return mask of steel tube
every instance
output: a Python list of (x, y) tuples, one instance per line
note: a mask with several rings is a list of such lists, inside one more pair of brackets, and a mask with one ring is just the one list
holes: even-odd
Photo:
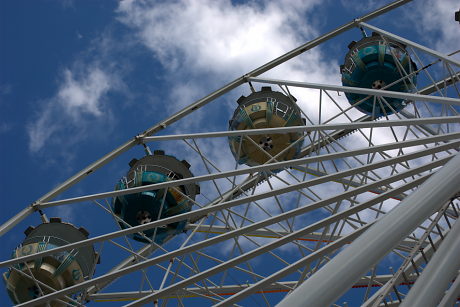
[(460, 182), (460, 154), (458, 154), (447, 163), (413, 193), (404, 200), (344, 250), (284, 299), (277, 306), (329, 306), (343, 294), (357, 280), (383, 257), (395, 247), (402, 239), (408, 235), (444, 203), (448, 201), (459, 189), (458, 182)]
[(17, 214), (6, 222), (0, 226), (0, 236), (2, 236), (13, 227), (24, 219), (35, 211), (34, 207), (31, 205), (22, 210)]
[[(34, 304), (46, 301), (63, 294), (72, 293), (89, 286), (95, 285), (124, 275), (129, 273), (181, 255), (199, 249), (206, 247), (221, 241), (245, 234), (250, 231), (262, 228), (279, 221), (293, 217), (311, 210), (319, 208), (327, 204), (351, 197), (374, 185), (369, 183), (366, 186), (345, 192), (326, 200), (323, 200), (305, 207), (301, 207), (263, 221), (258, 222), (204, 241), (199, 242), (183, 248), (131, 266), (109, 274), (103, 275), (59, 291), (59, 292), (49, 294), (45, 297), (41, 297), (33, 301)], [(355, 206), (337, 214), (328, 220), (324, 220), (316, 225), (319, 229), (329, 222), (333, 222), (338, 219), (343, 218), (349, 214), (353, 214), (361, 210), (381, 201), (386, 197), (400, 193), (417, 185), (431, 175), (428, 174), (402, 186), (378, 196), (369, 201), (360, 205), (361, 207)], [(14, 259), (1, 263), (0, 265), (5, 265), (14, 264), (26, 261), (62, 250), (78, 247), (84, 241), (74, 243), (48, 251), (42, 252), (32, 255)], [(418, 172), (418, 170), (414, 169), (395, 175), (398, 180), (406, 177)], [(294, 239), (305, 232), (318, 230), (312, 226), (308, 231), (304, 228), (302, 232), (298, 232), (291, 234)], [(168, 224), (177, 217), (173, 217), (150, 223), (151, 224), (155, 223)], [(278, 240), (277, 244), (291, 238), (286, 236)], [(389, 178), (380, 180), (380, 184), (386, 184)], [(131, 229), (127, 229), (116, 233), (131, 231)], [(94, 241), (98, 238), (84, 240), (87, 241)], [(241, 200), (235, 200), (228, 203), (238, 202)], [(217, 207), (221, 207), (227, 204), (222, 204)], [(424, 166), (419, 169), (427, 168), (428, 167)], [(134, 227), (138, 228), (144, 225)]]
[[(39, 203), (48, 201), (67, 189), (85, 177), (110, 161), (122, 153), (139, 143), (140, 138), (152, 135), (162, 130), (173, 123), (205, 105), (215, 99), (246, 82), (248, 77), (255, 77), (307, 51), (323, 42), (328, 40), (356, 26), (356, 21), (352, 21), (333, 30), (288, 52), (281, 56), (240, 77), (208, 95), (200, 99), (171, 116), (163, 121), (148, 129), (138, 136), (130, 140), (116, 149), (90, 165), (50, 191), (35, 202)], [(376, 17), (386, 12), (396, 8), (413, 0), (397, 0), (381, 8), (363, 16), (358, 20), (366, 21)]]
[[(441, 237), (436, 237), (433, 241), (433, 245), (429, 244), (426, 245), (423, 249), (423, 255), (420, 253), (415, 256), (413, 260), (413, 264), (417, 266), (423, 265), (425, 263), (424, 256), (425, 256), (429, 259), (430, 259), (439, 246), (441, 241)], [(384, 289), (385, 288), (381, 288), (371, 296), (367, 301), (363, 303), (361, 307), (370, 307), (375, 301), (382, 293)], [(410, 275), (415, 273), (414, 267), (413, 266), (409, 266), (405, 268), (404, 272), (406, 275)]]
[[(313, 261), (329, 254), (348, 243), (344, 240), (350, 241), (354, 240), (372, 225), (372, 222), (358, 229), (344, 237), (315, 251), (312, 253), (302, 258), (271, 275), (256, 283), (249, 288), (243, 290), (229, 298), (215, 305), (217, 306), (228, 306), (240, 300), (254, 292), (265, 288), (269, 284), (289, 274), (298, 269), (304, 268), (310, 264)], [(317, 306), (316, 304), (311, 306)]]
[(455, 302), (457, 301), (460, 294), (460, 271), (459, 271), (455, 281), (454, 282), (449, 289), (444, 297), (439, 304), (438, 307), (450, 307), (454, 306)]
[[(197, 232), (201, 232), (218, 234), (222, 234), (237, 229), (223, 226), (210, 225), (206, 225), (188, 224), (185, 229), (190, 230), (196, 230)], [(339, 239), (343, 236), (333, 235), (328, 233), (324, 234), (319, 232), (313, 232), (307, 234), (302, 237), (297, 238), (296, 240), (307, 241), (314, 241), (331, 242)], [(245, 234), (245, 236), (252, 237), (277, 238), (277, 239), (283, 237), (292, 233), (292, 231), (285, 231), (277, 230), (276, 232), (265, 229), (260, 229)], [(416, 241), (406, 239), (400, 243), (399, 247), (410, 249), (415, 245)]]
[[(402, 307), (419, 306), (437, 306), (443, 297), (447, 289), (449, 284), (457, 274), (460, 267), (460, 222), (458, 219), (452, 228), (441, 244), (439, 248), (434, 255), (400, 306)], [(455, 171), (460, 172), (460, 167)], [(460, 180), (455, 183), (458, 184)], [(460, 189), (458, 186), (456, 190)]]
[[(90, 300), (100, 301), (121, 300), (133, 300), (141, 298), (153, 292), (150, 291), (130, 291), (126, 292), (108, 292), (89, 295)], [(239, 292), (254, 286), (254, 284), (243, 284), (237, 285), (213, 286), (208, 287), (209, 291), (221, 296), (228, 295)], [(282, 282), (273, 283), (260, 289), (260, 291), (276, 292), (277, 291), (288, 291), (297, 284), (297, 281), (280, 281)], [(204, 288), (192, 287), (179, 290), (174, 294), (181, 296), (193, 296), (193, 293), (205, 295), (209, 293)], [(378, 275), (373, 278), (374, 286), (387, 282), (393, 275)], [(364, 287), (368, 285), (370, 276), (364, 276), (352, 287)], [(411, 282), (415, 281), (416, 276), (412, 275), (407, 278)], [(252, 293), (259, 291), (255, 290)]]
[(285, 80), (252, 77), (247, 80), (254, 82), (266, 83), (271, 84), (283, 85), (306, 88), (318, 89), (352, 93), (362, 94), (372, 96), (397, 98), (418, 101), (424, 101), (438, 103), (457, 105), (460, 105), (460, 99), (436, 96), (432, 96), (399, 92), (393, 91), (361, 88), (345, 86), (331, 85)]
[[(249, 253), (241, 255), (233, 259), (229, 262), (223, 263), (193, 276), (186, 280), (179, 282), (164, 289), (160, 291), (147, 295), (132, 303), (131, 303), (124, 306), (140, 306), (146, 304), (148, 301), (155, 300), (163, 296), (166, 296), (177, 291), (182, 287), (190, 283), (200, 281), (204, 276), (214, 274), (212, 271), (216, 270), (216, 268), (227, 269), (232, 267), (232, 263), (244, 258), (255, 251)], [(369, 224), (362, 227), (342, 238), (310, 254), (304, 258), (295, 263), (297, 263), (300, 261), (303, 263), (310, 261), (313, 261), (326, 254), (331, 252), (347, 243), (347, 242), (351, 241), (369, 227)], [(251, 288), (247, 288), (246, 291), (252, 290)], [(215, 306), (222, 305), (220, 303)], [(286, 268), (289, 268), (293, 265), (291, 265)], [(224, 304), (228, 305), (227, 303)]]
[[(137, 263), (137, 259), (139, 259), (139, 257), (135, 255), (131, 255), (126, 258), (121, 262), (117, 265), (116, 265), (107, 273), (111, 273), (121, 269), (125, 268), (134, 264)], [(154, 252), (156, 248), (152, 245), (148, 244), (136, 251), (136, 254), (147, 258), (150, 254)], [(87, 289), (87, 293), (90, 295), (95, 292), (99, 291), (109, 285), (113, 280), (109, 281), (107, 281), (99, 284), (98, 283), (97, 288), (94, 286)]]
[(457, 61), (451, 57), (449, 57), (434, 50), (426, 47), (424, 46), (386, 31), (379, 28), (366, 23), (360, 20), (359, 24), (382, 35), (386, 37), (388, 37), (403, 44), (411, 46), (431, 55), (443, 60), (444, 61), (455, 65), (459, 67), (460, 67), (460, 62)]
[[(247, 261), (257, 256), (265, 253), (275, 248), (293, 241), (293, 238), (299, 237), (307, 233), (324, 227), (353, 214), (365, 208), (367, 208), (383, 200), (384, 196), (379, 196), (364, 203), (341, 212), (310, 225), (302, 229), (281, 238), (273, 242), (257, 248), (251, 251), (236, 257), (202, 272), (196, 274), (191, 278), (179, 282), (140, 300), (135, 304), (151, 299), (156, 299), (168, 294), (198, 280), (204, 279), (226, 269), (233, 267), (242, 262)], [(349, 234), (326, 246), (327, 248), (331, 248), (337, 242), (347, 243), (353, 240), (349, 237), (354, 234)], [(386, 192), (387, 195), (395, 194), (397, 190), (404, 190), (417, 185), (414, 181), (402, 187)], [(244, 228), (262, 228), (268, 221), (260, 221)], [(355, 191), (350, 191), (338, 196), (334, 199), (344, 199)], [(293, 212), (287, 212), (271, 219), (278, 219), (285, 215), (291, 215)], [(427, 177), (422, 177), (417, 179), (423, 181)], [(237, 229), (231, 232), (236, 233), (242, 230)], [(366, 224), (361, 230), (369, 226), (371, 224)], [(188, 253), (183, 250), (176, 253)], [(206, 241), (218, 240), (213, 238)], [(309, 205), (310, 209), (315, 206)], [(200, 244), (204, 244), (207, 242), (201, 242)], [(309, 208), (303, 207), (304, 210)], [(315, 204), (318, 206), (320, 202)], [(221, 234), (221, 238), (225, 236)], [(187, 246), (185, 249), (191, 248)], [(230, 235), (231, 233), (226, 234)]]
[[(246, 203), (285, 193), (294, 191), (298, 189), (329, 182), (337, 177), (349, 176), (358, 170), (361, 171), (366, 171), (423, 156), (428, 153), (426, 149), (421, 151), (412, 153), (402, 157), (397, 157), (367, 165), (362, 166), (355, 169), (341, 172), (314, 179), (271, 191), (221, 203), (211, 207), (207, 207), (144, 224), (121, 230), (115, 231), (111, 233), (58, 247), (31, 255), (24, 256), (6, 261), (0, 262), (0, 267), (12, 265), (66, 250), (88, 245), (125, 235), (138, 232), (199, 216), (203, 216), (212, 212), (229, 208)], [(345, 192), (340, 195), (340, 200), (349, 193), (363, 192), (373, 188), (387, 184), (444, 164), (444, 163), (452, 157), (446, 157), (416, 168), (396, 174), (390, 177), (364, 185), (359, 188)], [(308, 208), (300, 207), (291, 212), (287, 212), (278, 216), (270, 218), (270, 220), (290, 218), (289, 214), (301, 214), (303, 210), (308, 210)], [(437, 150), (451, 147), (453, 144), (446, 144), (436, 147)], [(332, 197), (331, 202), (338, 201)], [(460, 143), (456, 143), (458, 148)], [(430, 153), (435, 153), (429, 150)], [(324, 203), (324, 200), (319, 202)]]
[(443, 135), (394, 143), (374, 146), (356, 150), (351, 150), (347, 152), (341, 152), (309, 157), (287, 161), (273, 163), (230, 171), (199, 176), (183, 179), (148, 185), (116, 191), (106, 192), (78, 197), (49, 202), (41, 204), (37, 208), (46, 208), (60, 205), (86, 201), (135, 193), (156, 189), (160, 189), (192, 183), (247, 174), (252, 174), (259, 172), (288, 167), (296, 166), (304, 164), (353, 156), (394, 149), (450, 140), (458, 138), (460, 133), (453, 133)]
[(224, 137), (248, 135), (268, 134), (280, 134), (296, 132), (315, 131), (322, 131), (344, 129), (357, 129), (370, 128), (389, 127), (433, 124), (460, 123), (460, 116), (447, 116), (443, 117), (417, 118), (412, 117), (407, 119), (395, 120), (373, 121), (341, 123), (332, 123), (317, 125), (284, 127), (276, 128), (253, 129), (247, 130), (226, 131), (173, 135), (167, 135), (147, 137), (143, 138), (143, 141), (149, 142), (154, 141), (159, 141), (206, 138)]

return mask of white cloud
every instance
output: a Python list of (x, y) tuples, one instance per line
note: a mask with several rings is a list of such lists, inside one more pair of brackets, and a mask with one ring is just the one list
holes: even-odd
[[(41, 113), (36, 121), (30, 124), (27, 128), (29, 139), (29, 151), (35, 152), (41, 149), (44, 145), (47, 139), (53, 134), (56, 129), (54, 122), (51, 117), (51, 108), (45, 108), (43, 112)], [(48, 104), (49, 105), (51, 104), (51, 100)]]
[(363, 1), (359, 2), (359, 4), (354, 0), (342, 0), (340, 1), (343, 7), (352, 9), (353, 11), (362, 13), (366, 13), (374, 10), (385, 5), (384, 1), (378, 0), (373, 0)]
[(123, 1), (119, 5), (120, 21), (138, 30), (141, 40), (169, 70), (181, 70), (192, 71), (196, 69), (205, 72), (216, 72), (225, 76), (228, 70), (239, 73), (243, 72), (249, 67), (253, 68), (287, 51), (299, 43), (298, 31), (292, 31), (294, 25), (305, 24), (304, 32), (310, 34), (315, 31), (304, 22), (299, 17), (316, 3), (311, 1), (307, 4), (303, 4), (292, 1), (282, 1), (278, 4), (270, 3), (258, 6), (253, 2), (234, 6), (230, 1), (220, 1), (179, 1), (156, 4), (149, 6), (143, 2)]
[(460, 49), (460, 44), (458, 39), (459, 27), (459, 23), (454, 20), (454, 12), (459, 10), (459, 2), (456, 0), (445, 0), (441, 1), (431, 0), (417, 1), (416, 12), (411, 14), (412, 18), (415, 22), (414, 27), (426, 41), (430, 43), (432, 48), (446, 54)]
[(58, 91), (55, 96), (47, 100), (41, 102), (42, 105), (40, 110), (37, 114), (36, 119), (27, 126), (27, 130), (29, 138), (29, 148), (31, 152), (36, 152), (42, 149), (45, 145), (52, 138), (59, 144), (62, 136), (57, 132), (62, 131), (70, 132), (74, 138), (84, 131), (87, 124), (93, 118), (98, 118), (107, 114), (108, 110), (104, 109), (104, 99), (108, 92), (113, 89), (119, 81), (110, 73), (101, 69), (98, 65), (91, 65), (80, 69), (65, 69), (63, 73), (64, 77)]
[[(170, 109), (175, 111), (193, 102), (194, 99), (209, 93), (210, 89), (217, 88), (234, 78), (242, 75), (302, 44), (318, 35), (317, 31), (309, 22), (308, 13), (319, 1), (307, 1), (250, 2), (243, 4), (234, 4), (230, 1), (179, 1), (151, 4), (141, 1), (121, 1), (118, 9), (121, 22), (137, 31), (137, 36), (142, 44), (147, 47), (166, 69), (173, 83), (181, 85), (172, 90)], [(295, 80), (307, 80), (311, 82), (325, 82), (340, 83), (340, 77), (337, 73), (338, 63), (325, 59), (318, 48), (308, 52), (300, 58), (288, 62), (269, 72), (271, 77)], [(298, 98), (308, 102), (317, 100), (317, 93), (303, 91), (308, 94)], [(230, 113), (235, 104), (226, 104), (225, 107)], [(242, 92), (235, 93), (235, 100)], [(187, 80), (186, 84), (182, 83), (183, 78)], [(176, 100), (178, 96), (186, 99)], [(192, 88), (194, 95), (189, 95)]]
[(65, 82), (61, 87), (57, 95), (58, 100), (68, 114), (73, 117), (78, 116), (83, 113), (88, 113), (97, 116), (101, 116), (101, 99), (113, 85), (108, 74), (104, 72), (98, 67), (93, 67), (88, 70), (85, 76), (75, 78), (73, 73), (68, 69), (64, 70)]
[(55, 207), (51, 210), (50, 211), (50, 216), (48, 217), (53, 217), (55, 216), (60, 217), (63, 221), (71, 223), (75, 223), (76, 217), (75, 210), (72, 206), (66, 205), (62, 206)]

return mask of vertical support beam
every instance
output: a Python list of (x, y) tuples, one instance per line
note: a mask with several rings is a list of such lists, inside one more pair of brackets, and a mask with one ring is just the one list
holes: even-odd
[(445, 238), (425, 269), (417, 280), (415, 284), (401, 305), (401, 307), (420, 306), (437, 306), (443, 297), (449, 284), (456, 276), (460, 267), (460, 222), (458, 219), (451, 230)]
[(388, 253), (404, 238), (459, 191), (460, 173), (460, 154), (456, 154), (453, 158), (409, 196), (339, 254), (289, 295), (282, 300), (278, 306), (284, 307), (305, 306), (328, 306), (335, 302), (353, 284), (383, 257)]

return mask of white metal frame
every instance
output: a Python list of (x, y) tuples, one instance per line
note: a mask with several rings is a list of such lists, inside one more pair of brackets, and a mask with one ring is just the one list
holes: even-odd
[[(460, 98), (444, 96), (440, 89), (457, 86), (460, 81), (459, 62), (436, 51), (370, 25), (367, 21), (408, 2), (400, 0), (335, 29), (238, 78), (143, 132), (65, 181), (0, 226), (0, 236), (7, 234), (15, 225), (35, 212), (58, 206), (91, 201), (117, 221), (118, 217), (112, 213), (107, 198), (144, 191), (172, 188), (191, 183), (207, 184), (216, 190), (211, 199), (192, 200), (197, 210), (141, 225), (115, 231), (50, 250), (0, 262), (0, 267), (9, 267), (58, 252), (89, 245), (107, 243), (128, 252), (129, 256), (108, 271), (74, 286), (42, 296), (21, 306), (45, 303), (76, 292), (83, 292), (75, 303), (83, 304), (84, 300), (133, 299), (127, 306), (137, 306), (153, 301), (166, 303), (173, 297), (181, 305), (183, 295), (205, 298), (220, 306), (235, 304), (251, 295), (259, 295), (267, 305), (272, 304), (266, 295), (271, 291), (288, 293), (279, 306), (332, 305), (346, 291), (355, 286), (366, 286), (364, 305), (398, 304), (402, 301), (409, 306), (429, 298), (435, 303), (453, 302), (460, 278), (452, 282), (460, 268), (448, 246), (457, 244), (459, 202), (455, 200), (459, 193), (460, 147)], [(434, 58), (449, 70), (445, 79), (432, 82), (414, 94), (285, 80), (267, 79), (259, 75), (354, 27), (363, 27), (400, 42)], [(154, 136), (159, 132), (233, 89), (247, 83), (266, 83), (278, 86), (287, 93), (294, 87), (319, 90), (320, 96), (317, 124), (304, 113), (309, 122), (306, 126), (247, 130), (178, 134)], [(206, 172), (194, 177), (145, 186), (57, 200), (57, 196), (134, 146), (166, 141), (184, 142), (202, 161)], [(286, 133), (302, 132), (307, 143), (299, 158), (288, 161), (277, 161), (277, 157), (270, 157), (269, 163), (253, 167), (221, 170), (201, 149), (197, 141), (240, 136), (252, 141), (251, 135)], [(343, 108), (332, 96), (332, 92), (358, 93), (374, 97), (376, 103), (387, 104), (385, 96), (411, 101), (412, 113), (406, 109), (394, 116), (351, 118), (348, 112), (354, 107)], [(152, 242), (136, 251), (127, 235), (162, 226), (182, 220), (189, 220), (187, 239), (171, 250)], [(99, 293), (103, 289), (118, 279), (137, 271), (141, 271), (142, 281), (151, 290)], [(376, 275), (376, 264), (390, 252), (405, 262), (398, 271), (383, 275)], [(261, 257), (273, 259), (284, 266), (275, 272), (263, 273), (254, 268), (252, 261)], [(206, 248), (217, 246), (232, 241), (232, 249), (228, 258), (211, 255)], [(246, 284), (230, 284), (223, 281), (233, 269), (252, 278)], [(304, 215), (312, 212), (327, 212), (327, 216), (303, 226), (294, 225)], [(287, 245), (294, 246), (301, 256), (288, 262), (280, 256), (278, 249)], [(340, 140), (354, 132), (367, 143), (364, 147), (349, 146)], [(340, 110), (334, 118), (322, 119), (322, 106), (326, 100)], [(385, 129), (395, 138), (391, 143), (376, 143), (372, 133)], [(341, 187), (341, 192), (325, 196), (318, 195), (319, 187), (331, 184)], [(154, 286), (149, 278), (149, 268), (156, 268), (164, 272), (159, 286)], [(283, 199), (287, 194), (296, 199), (294, 207), (283, 208)], [(281, 211), (272, 214), (264, 205), (268, 199)], [(435, 286), (425, 276), (438, 276), (440, 281)], [(389, 199), (400, 203), (391, 210), (386, 207)], [(283, 278), (297, 272), (298, 279), (285, 282)], [(245, 250), (241, 240), (252, 243), (253, 250)], [(253, 208), (266, 217), (258, 218), (250, 215)], [(416, 283), (410, 291), (403, 290), (401, 285)], [(374, 282), (382, 287), (372, 295), (371, 289)], [(216, 264), (199, 267), (202, 259)], [(363, 213), (375, 215), (373, 219), (362, 219)], [(346, 122), (334, 121), (340, 116), (347, 118)], [(206, 234), (197, 242), (192, 242), (199, 234)], [(223, 274), (219, 284), (213, 276)], [(447, 270), (453, 272), (452, 276), (441, 273)], [(428, 263), (423, 271), (422, 260)], [(224, 189), (222, 181), (231, 186)]]

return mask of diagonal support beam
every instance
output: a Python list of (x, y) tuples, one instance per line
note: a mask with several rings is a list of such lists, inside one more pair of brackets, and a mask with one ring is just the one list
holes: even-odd
[(460, 268), (460, 223), (458, 219), (428, 264), (403, 302), (401, 307), (420, 306), (435, 306), (440, 302), (444, 295), (446, 290)]
[(147, 137), (143, 138), (143, 142), (158, 141), (165, 141), (189, 139), (224, 137), (252, 135), (267, 134), (281, 134), (297, 132), (300, 133), (316, 131), (326, 131), (335, 130), (348, 131), (349, 128), (352, 131), (359, 129), (369, 128), (392, 127), (396, 127), (416, 125), (435, 124), (439, 124), (460, 123), (460, 116), (446, 116), (440, 117), (418, 118), (406, 112), (408, 119), (403, 119), (379, 121), (372, 121), (370, 116), (365, 116), (357, 121), (345, 123), (330, 123), (318, 125), (300, 126), (293, 126), (274, 128), (253, 129), (243, 130), (225, 131), (172, 135), (167, 135)]
[(431, 55), (444, 61), (460, 67), (460, 62), (451, 57), (449, 57), (434, 50), (399, 36), (366, 23), (360, 20), (359, 25), (365, 27), (378, 33), (386, 37), (388, 37), (403, 44), (411, 46)]
[(460, 153), (447, 163), (435, 174), (424, 183), (417, 190), (381, 219), (343, 251), (334, 258), (284, 299), (277, 306), (327, 306), (333, 303), (357, 280), (376, 263), (396, 246), (400, 240), (408, 235), (443, 204), (456, 194), (459, 190), (458, 182), (460, 182)]
[[(198, 294), (207, 295), (211, 292), (221, 296), (232, 295), (246, 289), (252, 288), (254, 284), (241, 284), (239, 285), (227, 285), (215, 287), (208, 287), (209, 292), (202, 288), (194, 287), (189, 287), (182, 290), (179, 290), (174, 294), (183, 297), (199, 297)], [(152, 293), (151, 291), (133, 291), (131, 292), (111, 292), (94, 294), (89, 296), (90, 300), (98, 301), (127, 300), (133, 300), (141, 298)], [(265, 287), (261, 290), (256, 290), (252, 293), (266, 293), (289, 292), (297, 283), (297, 281), (284, 281), (271, 284)], [(390, 279), (392, 275), (377, 275), (372, 278), (373, 282), (372, 287), (380, 287), (380, 285), (385, 283)], [(358, 288), (367, 287), (371, 276), (365, 276), (353, 285), (353, 288)], [(413, 283), (416, 279), (417, 275), (408, 276), (407, 283)]]
[[(26, 306), (40, 303), (51, 300), (64, 294), (73, 293), (93, 285), (122, 276), (129, 273), (184, 254), (210, 246), (223, 241), (246, 233), (250, 231), (266, 227), (279, 221), (287, 219), (310, 211), (322, 207), (326, 204), (348, 198), (360, 193), (364, 190), (368, 190), (373, 184), (368, 185), (348, 191), (342, 194), (334, 196), (329, 199), (317, 202), (308, 206), (297, 208), (266, 220), (261, 221), (221, 235), (194, 244), (175, 251), (164, 254), (109, 274), (103, 275), (81, 283), (47, 295), (36, 299), (28, 303), (22, 304), (19, 306)], [(271, 249), (294, 240), (298, 237), (310, 232), (318, 230), (328, 224), (360, 211), (382, 201), (389, 196), (400, 194), (401, 192), (414, 187), (432, 174), (427, 174), (405, 185), (378, 196), (358, 206), (354, 206), (331, 217), (309, 226), (301, 230), (284, 237), (271, 244), (263, 246), (236, 259), (230, 261), (246, 261), (242, 258), (259, 253), (268, 248)], [(386, 184), (386, 181), (394, 179), (399, 180), (408, 176), (418, 173), (423, 169), (427, 170), (431, 168), (430, 166), (422, 166), (417, 169), (410, 170), (396, 175), (391, 179), (382, 179), (378, 185)], [(1, 265), (8, 265), (23, 262), (37, 257), (41, 257), (50, 251), (45, 251), (29, 256), (24, 256), (1, 263)], [(168, 224), (176, 219), (181, 220), (180, 216), (175, 216), (151, 223), (161, 224), (160, 223)], [(52, 253), (58, 251), (67, 249), (72, 245), (83, 244), (83, 241), (50, 250)], [(441, 160), (431, 163), (437, 166), (442, 165), (446, 162)], [(131, 229), (128, 229), (111, 234), (112, 236), (121, 232), (132, 231)], [(95, 241), (96, 238), (85, 240), (86, 241)], [(241, 201), (242, 200), (235, 200), (229, 203)], [(443, 160), (450, 160), (449, 156)], [(137, 225), (135, 228), (142, 227)], [(348, 239), (345, 243), (349, 243)]]
[[(185, 229), (188, 230), (196, 230), (196, 232), (203, 232), (207, 233), (222, 234), (234, 230), (234, 228), (229, 228), (225, 226), (212, 225), (208, 225), (188, 224)], [(326, 243), (332, 242), (341, 238), (342, 236), (327, 234), (329, 233), (324, 234), (319, 232), (312, 232), (296, 239), (302, 241), (320, 241)], [(253, 237), (272, 238), (280, 238), (292, 234), (292, 232), (287, 231), (283, 231), (277, 230), (275, 234), (275, 232), (264, 229), (259, 229), (246, 233), (245, 236)], [(410, 250), (416, 243), (416, 241), (407, 239), (401, 242), (399, 246), (400, 248), (404, 248)], [(423, 247), (427, 246), (427, 244), (423, 244)], [(323, 238), (328, 238), (327, 240)]]
[[(0, 267), (8, 266), (38, 258), (58, 252), (92, 244), (114, 238), (124, 235), (134, 233), (180, 221), (234, 207), (243, 204), (294, 191), (300, 189), (329, 182), (335, 178), (349, 176), (359, 172), (364, 172), (368, 170), (388, 166), (393, 164), (418, 158), (447, 149), (460, 147), (460, 142), (453, 142), (436, 147), (422, 150), (401, 156), (348, 170), (332, 174), (267, 192), (229, 201), (210, 207), (206, 207), (186, 213), (180, 214), (148, 223), (117, 231), (107, 234), (58, 247), (31, 255), (24, 256), (6, 261), (0, 262)], [(444, 164), (453, 157), (449, 156), (410, 170), (396, 174), (390, 177), (373, 182), (343, 193), (334, 197), (344, 199), (348, 193), (361, 193), (370, 189), (384, 185), (408, 177)], [(307, 207), (300, 207), (291, 212), (287, 212), (263, 221), (258, 222), (271, 224), (271, 221), (278, 219), (282, 220), (290, 218), (289, 214), (299, 215)], [(244, 234), (243, 228), (255, 227), (257, 223), (238, 229)], [(398, 190), (398, 187), (381, 195)], [(331, 198), (331, 202), (338, 201)], [(324, 200), (316, 203), (324, 203)]]
[(264, 78), (252, 77), (247, 80), (254, 82), (273, 84), (291, 86), (296, 87), (335, 91), (367, 95), (371, 96), (396, 98), (417, 101), (424, 101), (436, 103), (448, 104), (460, 106), (460, 99), (454, 98), (436, 96), (432, 96), (400, 92), (384, 90), (361, 88), (345, 86), (332, 85), (304, 82)]
[[(18, 223), (36, 210), (36, 204), (49, 201), (98, 169), (129, 149), (141, 143), (142, 138), (148, 136), (155, 134), (207, 104), (248, 81), (248, 77), (255, 77), (307, 51), (332, 38), (355, 27), (357, 22), (351, 21), (290, 51), (250, 72), (234, 80), (208, 95), (198, 100), (164, 120), (151, 127), (93, 163), (82, 170), (41, 197), (30, 206), (31, 210), (26, 211), (24, 214), (15, 216), (0, 227), (0, 237)], [(407, 3), (413, 0), (397, 0), (387, 5), (359, 18), (360, 21), (367, 21), (383, 14)]]
[[(218, 173), (214, 173), (207, 175), (198, 176), (177, 180), (154, 184), (114, 191), (95, 194), (49, 202), (39, 205), (39, 208), (46, 208), (64, 204), (73, 204), (79, 202), (86, 201), (135, 193), (157, 189), (161, 189), (166, 188), (210, 180), (260, 172), (287, 167), (291, 167), (316, 162), (330, 160), (383, 151), (421, 145), (425, 145), (431, 143), (444, 142), (455, 139), (454, 143), (458, 141), (460, 136), (460, 132), (454, 132), (437, 136), (380, 145), (353, 150), (326, 154), (319, 156), (314, 156), (298, 159), (261, 165), (257, 166)], [(249, 184), (255, 184), (251, 181), (243, 184), (242, 190)], [(451, 145), (447, 149), (456, 147)]]

